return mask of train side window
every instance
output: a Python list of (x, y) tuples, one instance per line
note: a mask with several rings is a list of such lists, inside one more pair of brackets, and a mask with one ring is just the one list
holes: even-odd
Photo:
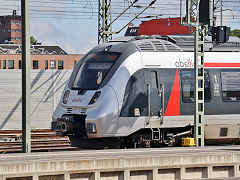
[[(190, 103), (194, 102), (194, 71), (192, 70), (182, 70), (181, 73), (182, 92), (182, 101), (185, 103)], [(208, 73), (205, 69), (204, 74), (205, 81), (204, 86), (204, 100), (207, 102), (211, 100), (211, 95), (210, 82), (210, 78)]]
[(222, 97), (223, 101), (230, 101), (234, 102), (235, 101), (240, 101), (240, 73), (239, 69), (238, 71), (234, 70), (236, 71), (231, 71), (221, 72), (222, 88)]
[(154, 89), (158, 89), (158, 85), (157, 72), (155, 71), (151, 71), (151, 88)]

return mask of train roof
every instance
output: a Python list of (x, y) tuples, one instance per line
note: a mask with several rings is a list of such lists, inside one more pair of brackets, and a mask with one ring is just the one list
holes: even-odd
[(135, 45), (136, 48), (140, 51), (148, 51), (153, 52), (151, 51), (166, 52), (170, 52), (183, 51), (179, 46), (166, 39), (168, 38), (164, 38), (160, 36), (131, 36), (133, 37), (127, 36), (123, 36), (125, 37), (121, 37), (111, 40), (110, 43), (129, 43)]
[[(224, 43), (217, 43), (212, 41), (212, 36), (206, 36), (204, 40), (205, 40), (205, 51), (214, 52), (240, 52), (240, 38), (236, 37), (230, 36), (228, 41)], [(180, 47), (185, 51), (194, 51), (194, 37), (192, 36), (177, 36), (171, 35), (173, 36), (167, 36), (170, 38), (174, 41), (174, 43)]]
[[(180, 35), (176, 35), (164, 36), (155, 35), (151, 36), (131, 36), (119, 37), (114, 39), (109, 42), (110, 44), (114, 43), (115, 44), (123, 43), (126, 45), (125, 43), (130, 43), (135, 45), (139, 51), (159, 51), (161, 52), (166, 51), (170, 52), (179, 51), (185, 51), (190, 52), (194, 51), (194, 36)], [(210, 52), (240, 52), (240, 38), (236, 37), (229, 37), (228, 41), (224, 43), (217, 43), (212, 41), (212, 37), (210, 36), (206, 36), (205, 39), (205, 51)]]

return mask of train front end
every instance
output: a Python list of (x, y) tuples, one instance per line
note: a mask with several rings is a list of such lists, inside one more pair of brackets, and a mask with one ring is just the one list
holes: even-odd
[[(52, 126), (52, 130), (56, 131), (58, 135), (64, 136), (66, 135), (70, 137), (71, 141), (73, 141), (72, 146), (76, 142), (84, 139), (104, 137), (115, 133), (118, 119), (118, 103), (116, 95), (112, 86), (108, 84), (108, 82), (113, 73), (112, 67), (122, 53), (110, 52), (108, 48), (104, 48), (100, 51), (91, 51), (79, 62), (73, 71), (71, 76), (65, 87), (59, 103), (53, 114)], [(75, 144), (74, 146), (79, 146)], [(110, 102), (112, 103), (105, 103)]]

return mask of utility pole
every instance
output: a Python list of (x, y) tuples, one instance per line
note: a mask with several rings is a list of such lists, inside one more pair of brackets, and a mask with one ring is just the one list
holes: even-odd
[(110, 25), (111, 21), (112, 21), (111, 14), (111, 0), (99, 0), (99, 4), (98, 9), (99, 7), (98, 13), (99, 11), (98, 18), (98, 43), (103, 42), (105, 42), (111, 39), (112, 39), (112, 25)]
[(223, 13), (223, 7), (222, 0), (221, 1), (221, 5), (220, 12), (221, 10), (220, 19), (220, 26), (223, 26), (223, 18), (222, 15), (223, 17), (222, 11)]
[(30, 71), (30, 20), (30, 0), (21, 0), (21, 6), (22, 26), (22, 152), (25, 153), (31, 153), (31, 97), (30, 93), (31, 87), (30, 82), (31, 84)]
[(195, 107), (194, 118), (194, 135), (196, 146), (204, 146), (204, 53), (205, 41), (204, 43), (205, 32), (207, 32), (207, 24), (212, 24), (211, 19), (212, 21), (212, 14), (210, 6), (212, 6), (212, 0), (209, 0), (209, 2), (202, 0), (204, 4), (205, 2), (209, 3), (209, 10), (208, 7), (204, 7), (207, 12), (210, 15), (209, 20), (211, 22), (203, 22), (199, 23), (199, 18), (200, 0), (187, 0), (186, 3), (186, 25), (190, 27), (190, 28), (194, 28), (194, 83), (194, 103)]
[(183, 23), (182, 18), (182, 0), (180, 0), (180, 25), (184, 24)]

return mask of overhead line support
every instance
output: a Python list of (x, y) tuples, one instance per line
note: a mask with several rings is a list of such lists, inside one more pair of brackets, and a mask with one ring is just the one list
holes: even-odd
[(111, 39), (113, 34), (117, 34), (121, 32), (127, 25), (137, 18), (145, 11), (156, 2), (156, 0), (152, 0), (149, 5), (145, 8), (139, 13), (131, 20), (124, 26), (118, 31), (114, 32), (112, 30), (112, 24), (118, 19), (139, 0), (135, 0), (121, 13), (112, 21), (111, 14), (111, 0), (99, 0), (99, 4), (98, 23), (98, 43), (103, 42), (105, 42)]
[[(109, 41), (107, 40), (112, 39), (112, 25), (109, 25), (109, 22), (110, 24), (112, 20), (111, 15), (111, 0), (99, 0), (99, 3), (98, 8), (99, 6), (98, 13), (98, 43), (102, 42), (100, 41), (104, 42)], [(108, 33), (103, 33), (105, 32), (110, 32)]]
[[(186, 18), (185, 25), (189, 27), (190, 27), (190, 29), (194, 28), (194, 83), (194, 135), (196, 146), (204, 146), (204, 83), (204, 53), (205, 45), (204, 38), (207, 31), (207, 27), (208, 23), (202, 23), (204, 22), (199, 23), (199, 18), (200, 0), (186, 0)], [(213, 19), (210, 17), (210, 24), (212, 24), (211, 20)], [(212, 3), (212, 0), (209, 0), (210, 4)], [(212, 15), (209, 8), (210, 16), (211, 16)]]
[[(204, 40), (205, 32), (205, 25), (199, 25), (197, 21), (194, 34), (195, 38), (194, 49), (194, 78), (195, 76), (194, 83), (195, 90), (194, 93), (194, 101), (195, 105), (194, 122), (194, 135), (196, 146), (204, 146), (204, 48), (205, 44)], [(200, 35), (200, 40), (199, 38)]]

